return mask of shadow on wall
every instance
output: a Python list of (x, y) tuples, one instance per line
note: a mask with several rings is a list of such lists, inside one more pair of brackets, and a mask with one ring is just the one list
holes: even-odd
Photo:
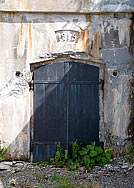
[(12, 99), (8, 104), (4, 104), (2, 107), (3, 112), (2, 116), (3, 120), (2, 124), (2, 141), (4, 146), (7, 147), (7, 151), (5, 155), (5, 158), (11, 160), (28, 160), (30, 157), (30, 121), (29, 123), (30, 115), (30, 96), (28, 95), (26, 96), (20, 96)]
[(6, 160), (19, 160), (30, 161), (30, 133), (29, 122), (20, 132), (9, 145), (8, 145), (6, 154), (4, 156)]

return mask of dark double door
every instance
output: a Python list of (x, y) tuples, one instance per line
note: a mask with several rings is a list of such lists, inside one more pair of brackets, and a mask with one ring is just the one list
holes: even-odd
[(54, 156), (56, 149), (56, 145), (59, 140), (62, 144), (64, 150), (68, 148), (68, 143), (77, 139), (79, 143), (88, 144), (94, 141), (98, 143), (99, 141), (99, 68), (97, 67), (82, 63), (74, 62), (67, 62), (61, 63), (55, 63), (39, 67), (34, 70), (34, 130), (33, 153), (33, 161), (45, 161)]

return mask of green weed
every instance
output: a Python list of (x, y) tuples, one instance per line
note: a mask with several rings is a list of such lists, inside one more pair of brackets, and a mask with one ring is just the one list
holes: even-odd
[(7, 149), (8, 148), (4, 147), (3, 148), (0, 152), (0, 161), (4, 160), (5, 159), (4, 156), (5, 152), (6, 154)]
[(54, 158), (51, 158), (50, 161), (51, 163), (60, 167), (67, 166), (69, 170), (75, 170), (82, 166), (84, 166), (86, 170), (86, 171), (90, 171), (95, 165), (100, 166), (104, 166), (105, 164), (109, 164), (113, 154), (114, 153), (110, 150), (109, 150), (105, 152), (102, 148), (95, 145), (95, 142), (94, 142), (90, 145), (83, 147), (77, 143), (77, 139), (75, 142), (71, 142), (70, 145), (70, 154), (69, 156), (67, 149), (63, 155), (62, 146), (60, 142), (58, 142), (56, 154), (55, 154)]

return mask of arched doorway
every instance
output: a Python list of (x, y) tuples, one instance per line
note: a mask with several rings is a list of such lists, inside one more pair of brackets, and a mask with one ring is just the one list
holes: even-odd
[(38, 67), (34, 70), (34, 131), (33, 154), (33, 161), (45, 161), (54, 156), (56, 149), (56, 145), (59, 140), (62, 144), (64, 150), (68, 148), (68, 143), (77, 139), (79, 143), (84, 144), (88, 144), (94, 141), (97, 143), (99, 142), (99, 68), (94, 66), (83, 63), (73, 62), (66, 61), (68, 62), (58, 62), (51, 64)]

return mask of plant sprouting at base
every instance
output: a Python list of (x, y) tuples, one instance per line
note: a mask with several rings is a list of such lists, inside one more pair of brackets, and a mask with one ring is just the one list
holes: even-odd
[(102, 148), (95, 145), (95, 143), (94, 141), (91, 145), (87, 145), (84, 147), (78, 144), (77, 139), (75, 142), (72, 142), (71, 141), (69, 149), (70, 149), (69, 155), (67, 150), (65, 150), (65, 154), (63, 153), (62, 146), (60, 142), (58, 142), (57, 146), (57, 150), (55, 155), (54, 158), (51, 158), (50, 161), (53, 164), (60, 167), (64, 167), (64, 166), (68, 167), (69, 170), (75, 170), (83, 166), (85, 167), (86, 171), (90, 171), (94, 166), (105, 166), (103, 165), (112, 163), (110, 161), (113, 155), (113, 153), (111, 150), (107, 150), (106, 153)]

